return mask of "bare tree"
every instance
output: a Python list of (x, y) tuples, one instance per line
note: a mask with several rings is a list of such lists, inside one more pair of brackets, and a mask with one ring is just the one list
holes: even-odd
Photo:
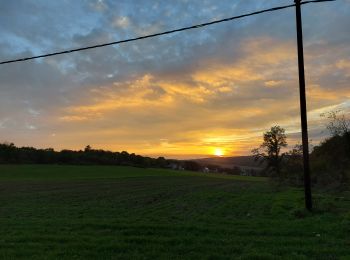
[(340, 110), (335, 110), (337, 111), (332, 111), (324, 113), (323, 113), (319, 116), (329, 119), (329, 123), (327, 124), (327, 128), (331, 135), (334, 136), (342, 136), (348, 133), (350, 133), (350, 119), (346, 118), (345, 114)]

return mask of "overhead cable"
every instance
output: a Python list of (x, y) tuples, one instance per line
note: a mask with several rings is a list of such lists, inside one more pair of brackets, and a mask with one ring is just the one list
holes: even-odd
[[(100, 44), (83, 47), (44, 54), (34, 56), (8, 60), (0, 62), (0, 65), (5, 64), (19, 62), (41, 58), (65, 54), (98, 48), (130, 42), (166, 35), (204, 27), (216, 24), (230, 21), (260, 14), (270, 12), (272, 12), (284, 9), (290, 8), (295, 6), (295, 4), (289, 4), (291, 5), (280, 6), (262, 10), (244, 14), (227, 18), (199, 24), (167, 31), (132, 38), (116, 41)], [(302, 5), (313, 3), (328, 2), (335, 1), (337, 0), (311, 0), (309, 1), (305, 1), (301, 2), (301, 6)]]

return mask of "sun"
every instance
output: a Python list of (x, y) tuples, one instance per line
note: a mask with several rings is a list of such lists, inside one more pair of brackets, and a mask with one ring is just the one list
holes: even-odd
[(224, 155), (224, 151), (220, 148), (215, 148), (214, 151), (214, 155), (220, 157)]

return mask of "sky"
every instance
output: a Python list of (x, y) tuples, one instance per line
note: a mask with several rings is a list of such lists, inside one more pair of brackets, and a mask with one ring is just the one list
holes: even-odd
[[(272, 126), (279, 125), (285, 128), (290, 146), (300, 141), (300, 129), (295, 10), (290, 9), (255, 16), (180, 33), (86, 51), (0, 66), (0, 142), (12, 142), (19, 146), (33, 146), (38, 148), (71, 149), (83, 149), (87, 144), (97, 149), (132, 152), (155, 157), (162, 156), (169, 158), (196, 158), (212, 156), (220, 151), (226, 156), (247, 155), (262, 142), (262, 134)], [(171, 1), (151, 0), (78, 0), (74, 1), (18, 0), (14, 1), (0, 1), (0, 61), (136, 37), (228, 17), (281, 5), (292, 4), (293, 0), (175, 0)], [(325, 128), (326, 121), (320, 117), (320, 113), (341, 109), (346, 115), (350, 110), (350, 32), (350, 0), (338, 0), (334, 2), (306, 5), (302, 7), (304, 38), (309, 130), (310, 142), (315, 146), (328, 135)]]

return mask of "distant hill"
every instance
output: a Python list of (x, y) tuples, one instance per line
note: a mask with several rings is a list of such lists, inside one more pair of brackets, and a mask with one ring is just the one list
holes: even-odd
[(259, 164), (259, 163), (255, 161), (253, 156), (237, 156), (233, 157), (214, 157), (198, 159), (196, 159), (192, 160), (198, 163), (203, 166), (210, 165), (216, 165), (225, 168), (233, 168), (233, 167), (237, 166), (241, 168), (252, 169), (256, 169), (258, 170), (263, 168), (263, 166)]

